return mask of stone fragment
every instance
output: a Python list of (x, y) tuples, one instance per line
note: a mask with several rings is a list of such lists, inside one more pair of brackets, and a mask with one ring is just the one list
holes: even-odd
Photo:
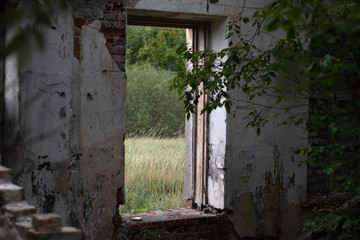
[(12, 180), (11, 173), (12, 175), (12, 170), (7, 168), (0, 165), (0, 183), (10, 183)]
[(15, 223), (15, 226), (19, 235), (24, 239), (26, 239), (27, 233), (28, 230), (32, 228), (32, 218), (30, 217), (21, 217), (18, 222)]
[(0, 183), (0, 206), (2, 206), (12, 202), (16, 202), (24, 200), (23, 199), (23, 188), (16, 185), (12, 183)]
[(22, 202), (16, 202), (10, 203), (4, 206), (3, 205), (2, 211), (5, 212), (9, 213), (9, 214), (12, 218), (17, 219), (21, 217), (30, 216), (28, 215), (34, 214), (36, 213), (36, 209), (34, 206), (30, 205), (25, 201), (20, 201)]
[(61, 222), (61, 218), (59, 215), (55, 214), (34, 214), (32, 217), (32, 221), (33, 227), (36, 232), (44, 233), (53, 232), (57, 232), (61, 231), (62, 224)]

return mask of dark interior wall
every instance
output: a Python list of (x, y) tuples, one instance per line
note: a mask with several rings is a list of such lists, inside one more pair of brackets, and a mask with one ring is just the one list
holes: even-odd
[[(4, 131), (4, 88), (5, 68), (5, 63), (4, 59), (1, 55), (1, 52), (0, 55), (0, 156), (2, 156), (3, 150), (4, 134), (3, 129)], [(5, 35), (5, 31), (0, 31), (0, 49), (2, 49), (4, 44)], [(4, 11), (4, 1), (0, 1), (0, 15), (3, 15)], [(2, 164), (2, 157), (0, 157), (0, 164)]]

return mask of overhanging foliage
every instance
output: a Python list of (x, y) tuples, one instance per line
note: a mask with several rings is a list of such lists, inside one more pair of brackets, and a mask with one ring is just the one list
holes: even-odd
[[(274, 99), (271, 103), (263, 107), (261, 111), (254, 109), (248, 115), (248, 126), (256, 127), (258, 135), (269, 120), (269, 112), (275, 109), (279, 112), (278, 116), (286, 115), (288, 119), (280, 123), (284, 125), (293, 125), (305, 124), (308, 131), (317, 132), (327, 131), (326, 144), (311, 144), (303, 148), (292, 149), (297, 154), (307, 154), (307, 164), (320, 163), (324, 170), (333, 176), (337, 191), (349, 191), (360, 195), (360, 170), (359, 166), (360, 150), (359, 142), (360, 130), (360, 51), (360, 2), (351, 0), (333, 1), (303, 0), (275, 0), (254, 13), (251, 17), (247, 17), (241, 12), (235, 22), (229, 23), (227, 36), (231, 41), (230, 47), (217, 52), (207, 50), (200, 52), (185, 51), (182, 56), (194, 67), (189, 71), (183, 69), (173, 81), (172, 89), (177, 90), (184, 102), (188, 115), (194, 112), (198, 97), (203, 94), (209, 94), (209, 101), (202, 112), (210, 112), (219, 107), (225, 107), (229, 113), (233, 102), (231, 91), (237, 89), (246, 97), (244, 104), (258, 104), (258, 99), (265, 97)], [(360, 235), (359, 217), (351, 213), (358, 212), (358, 206), (351, 211), (339, 209), (309, 222), (308, 225), (325, 227), (327, 234), (325, 239), (354, 239)], [(281, 37), (273, 35), (271, 43), (266, 49), (258, 47), (255, 40), (262, 35), (271, 35), (274, 31), (286, 33)], [(310, 100), (310, 112), (302, 115), (291, 115), (291, 110), (298, 107)], [(242, 31), (245, 26), (255, 29), (251, 35), (245, 35)], [(207, 0), (208, 4), (216, 1)], [(204, 82), (203, 88), (198, 87)], [(301, 100), (289, 102), (292, 99)]]

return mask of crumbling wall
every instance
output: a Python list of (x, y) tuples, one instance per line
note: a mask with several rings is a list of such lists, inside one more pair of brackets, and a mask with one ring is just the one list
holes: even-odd
[[(124, 144), (126, 79), (125, 72), (126, 26), (127, 12), (137, 16), (162, 17), (210, 22), (209, 48), (216, 51), (228, 45), (224, 37), (228, 16), (239, 13), (243, 3), (235, 0), (223, 0), (206, 10), (206, 1), (200, 0), (187, 1), (183, 0), (170, 1), (124, 0), (76, 0), (68, 2), (71, 9), (54, 15), (55, 26), (44, 30), (48, 45), (44, 54), (37, 54), (25, 68), (18, 72), (15, 58), (8, 58), (6, 62), (5, 101), (5, 129), (7, 144), (3, 163), (12, 168), (16, 182), (25, 187), (25, 196), (30, 203), (40, 207), (41, 212), (55, 212), (62, 216), (64, 224), (82, 228), (85, 239), (110, 239), (112, 232), (111, 222), (119, 204), (124, 201)], [(239, 236), (276, 235), (281, 226), (284, 238), (292, 239), (299, 228), (300, 203), (305, 191), (306, 168), (297, 166), (301, 158), (290, 154), (289, 146), (302, 146), (308, 139), (302, 128), (277, 128), (277, 122), (274, 117), (275, 112), (271, 113), (270, 122), (259, 138), (253, 129), (247, 128), (243, 118), (251, 108), (237, 102), (229, 115), (222, 108), (209, 115), (209, 155), (208, 198), (209, 204), (217, 208), (228, 208), (233, 211), (230, 218)], [(247, 2), (248, 14), (267, 1)], [(261, 35), (257, 45), (266, 47), (270, 40)], [(241, 93), (234, 91), (231, 95), (237, 100), (241, 100)], [(269, 99), (263, 98), (260, 103), (269, 103)], [(252, 30), (247, 25), (241, 31)]]
[[(64, 224), (82, 228), (85, 239), (110, 239), (112, 232), (112, 221), (118, 205), (124, 201), (123, 173), (124, 157), (125, 107), (126, 78), (124, 73), (126, 28), (122, 2), (114, 1), (73, 1), (71, 9), (60, 11), (54, 16), (54, 26), (42, 29), (47, 41), (45, 52), (36, 54), (26, 66), (18, 72), (15, 58), (7, 58), (5, 91), (6, 109), (6, 132), (8, 139), (4, 159), (5, 165), (13, 169), (15, 182), (24, 186), (26, 199), (43, 213), (54, 212), (62, 216)], [(27, 27), (25, 23), (19, 27)], [(110, 33), (105, 31), (111, 29)]]
[[(237, 89), (231, 93), (234, 104), (230, 112), (227, 116), (227, 138), (225, 190), (225, 206), (233, 210), (230, 218), (239, 236), (256, 236), (260, 235), (281, 237), (281, 239), (293, 239), (298, 235), (301, 228), (301, 201), (306, 197), (306, 166), (299, 166), (300, 161), (305, 160), (304, 156), (295, 155), (291, 151), (292, 147), (302, 147), (306, 145), (308, 140), (305, 126), (280, 126), (282, 121), (286, 120), (292, 114), (307, 116), (308, 108), (308, 99), (294, 99), (282, 102), (282, 107), (295, 104), (304, 106), (293, 109), (288, 113), (276, 116), (281, 111), (271, 108), (266, 115), (269, 121), (261, 130), (261, 135), (257, 135), (256, 128), (246, 127), (251, 118), (243, 119), (255, 108), (258, 112), (273, 104), (277, 100), (268, 95), (254, 98), (250, 104), (241, 89)], [(267, 49), (273, 40), (269, 35), (261, 33), (254, 38), (254, 43), (258, 49)], [(266, 5), (265, 1), (246, 3), (243, 13), (243, 17), (250, 17), (256, 8)], [(241, 24), (242, 35), (247, 33), (249, 37), (254, 34), (255, 30), (250, 24)], [(273, 86), (279, 86), (285, 79), (278, 78), (273, 81)], [(273, 32), (272, 36), (282, 36), (283, 32)], [(289, 91), (294, 86), (288, 85)], [(296, 65), (301, 68), (301, 63)], [(295, 66), (293, 70), (297, 70)]]

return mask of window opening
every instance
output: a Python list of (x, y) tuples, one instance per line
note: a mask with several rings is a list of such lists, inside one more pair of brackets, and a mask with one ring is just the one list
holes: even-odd
[(126, 69), (128, 85), (127, 90), (127, 109), (125, 150), (125, 205), (120, 206), (120, 212), (135, 213), (153, 210), (165, 210), (186, 206), (183, 195), (184, 183), (184, 142), (185, 114), (183, 104), (176, 93), (169, 90), (169, 81), (175, 77), (175, 71), (184, 63), (175, 51), (179, 47), (186, 48), (186, 36), (184, 28), (172, 28), (129, 25), (127, 31), (127, 56)]

